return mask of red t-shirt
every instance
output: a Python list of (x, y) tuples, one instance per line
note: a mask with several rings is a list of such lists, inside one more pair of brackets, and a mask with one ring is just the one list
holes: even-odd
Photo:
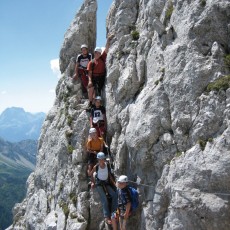
[(106, 61), (107, 53), (103, 51), (103, 52), (99, 59), (94, 59), (94, 67), (93, 69), (92, 66), (93, 65), (92, 61), (89, 62), (87, 68), (88, 71), (92, 71), (92, 68), (93, 70), (93, 71), (92, 75), (95, 76), (101, 76), (105, 75), (106, 69), (106, 63), (105, 63)]

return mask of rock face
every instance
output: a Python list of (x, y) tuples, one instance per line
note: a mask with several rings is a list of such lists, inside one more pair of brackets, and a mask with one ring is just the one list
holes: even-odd
[[(142, 181), (138, 187), (140, 195), (140, 208), (136, 215), (130, 218), (129, 225), (141, 230), (164, 229), (190, 230), (195, 229), (230, 229), (230, 209), (229, 205), (230, 183), (230, 113), (229, 62), (227, 62), (230, 45), (230, 3), (226, 0), (179, 0), (175, 1), (157, 0), (114, 0), (107, 18), (107, 29), (109, 33), (115, 33), (108, 55), (107, 64), (107, 80), (105, 90), (105, 96), (108, 124), (108, 139), (115, 161), (116, 175), (127, 174), (134, 183), (138, 177)], [(64, 45), (61, 54), (62, 72), (66, 72), (56, 88), (57, 96), (55, 104), (44, 122), (40, 139), (36, 170), (28, 179), (28, 190), (25, 200), (14, 207), (14, 225), (8, 229), (104, 229), (100, 204), (96, 192), (87, 190), (85, 142), (89, 126), (88, 117), (84, 109), (88, 102), (81, 100), (80, 84), (73, 85), (67, 75), (70, 49)], [(66, 37), (64, 43), (72, 44), (75, 40), (73, 35)], [(94, 5), (96, 1), (84, 1)]]
[(87, 44), (90, 52), (94, 49), (96, 42), (96, 16), (97, 4), (96, 0), (85, 0), (75, 18), (71, 24), (64, 37), (64, 41), (60, 52), (60, 70), (62, 74), (66, 69), (69, 64), (74, 60), (70, 58), (76, 58), (76, 56), (81, 52), (80, 48), (82, 44)]

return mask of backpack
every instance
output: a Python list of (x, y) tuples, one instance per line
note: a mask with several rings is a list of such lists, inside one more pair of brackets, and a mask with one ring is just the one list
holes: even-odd
[(137, 208), (139, 204), (139, 195), (138, 191), (134, 188), (130, 186), (128, 186), (128, 190), (130, 194), (131, 200), (131, 211), (134, 212)]

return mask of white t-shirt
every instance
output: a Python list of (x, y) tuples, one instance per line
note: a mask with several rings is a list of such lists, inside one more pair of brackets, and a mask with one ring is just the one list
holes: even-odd
[(99, 180), (103, 180), (104, 181), (108, 179), (108, 168), (106, 162), (105, 164), (105, 168), (102, 169), (99, 164), (98, 167), (97, 177)]

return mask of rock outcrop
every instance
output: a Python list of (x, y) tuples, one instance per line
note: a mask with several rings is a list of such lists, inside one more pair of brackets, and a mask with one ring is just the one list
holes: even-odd
[[(140, 177), (141, 183), (138, 187), (140, 194), (140, 208), (136, 215), (130, 218), (129, 225), (141, 230), (164, 229), (188, 230), (193, 229), (230, 229), (230, 209), (229, 205), (230, 189), (230, 120), (230, 64), (229, 60), (230, 38), (230, 2), (226, 0), (172, 0), (114, 0), (107, 18), (107, 32), (115, 34), (108, 54), (107, 65), (107, 80), (105, 90), (105, 96), (108, 124), (108, 139), (115, 161), (115, 171), (117, 175), (127, 174), (133, 183)], [(101, 208), (96, 192), (87, 190), (85, 143), (89, 126), (85, 109), (87, 102), (81, 99), (80, 83), (74, 85), (65, 73), (58, 84), (55, 104), (47, 116), (40, 138), (36, 170), (28, 179), (28, 190), (25, 200), (14, 207), (14, 224), (10, 229), (104, 229)], [(66, 36), (61, 54), (62, 72), (66, 72), (72, 54), (69, 48), (75, 40), (75, 33)], [(85, 4), (96, 4), (95, 1), (85, 1)]]

